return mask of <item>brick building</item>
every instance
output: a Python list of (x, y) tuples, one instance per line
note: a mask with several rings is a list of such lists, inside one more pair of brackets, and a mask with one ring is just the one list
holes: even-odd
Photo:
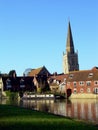
[[(49, 79), (50, 86), (53, 87), (54, 87), (53, 84), (54, 83), (58, 85), (59, 86), (59, 90), (57, 91), (64, 93), (66, 93), (67, 97), (76, 98), (98, 98), (98, 68), (96, 67), (95, 67), (90, 70), (73, 71), (72, 71), (67, 74), (65, 74), (53, 76)], [(51, 81), (53, 82), (50, 82)]]

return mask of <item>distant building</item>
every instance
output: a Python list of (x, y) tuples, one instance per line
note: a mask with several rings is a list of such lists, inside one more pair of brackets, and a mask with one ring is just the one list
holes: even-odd
[(70, 23), (69, 21), (68, 28), (67, 40), (66, 47), (66, 53), (64, 54), (63, 52), (63, 70), (64, 74), (71, 72), (69, 71), (74, 71), (79, 70), (78, 55), (79, 54), (75, 52), (74, 47), (73, 39), (71, 29)]
[(29, 74), (32, 70), (31, 68), (27, 68), (27, 70), (26, 68), (23, 74), (24, 76), (28, 76)]

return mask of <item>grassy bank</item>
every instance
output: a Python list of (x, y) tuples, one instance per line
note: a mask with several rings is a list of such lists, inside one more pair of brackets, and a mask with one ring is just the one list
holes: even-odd
[(14, 130), (35, 130), (33, 129), (38, 130), (88, 130), (86, 129), (91, 130), (97, 130), (98, 128), (90, 124), (87, 124), (83, 122), (73, 120), (73, 119), (63, 117), (59, 116), (57, 116), (50, 114), (42, 112), (32, 111), (34, 110), (28, 110), (26, 109), (13, 106), (5, 105), (0, 105), (0, 130), (2, 129), (5, 130), (9, 130), (7, 129)]

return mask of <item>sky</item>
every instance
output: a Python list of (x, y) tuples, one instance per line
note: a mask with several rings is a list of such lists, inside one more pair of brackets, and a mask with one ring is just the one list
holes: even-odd
[(10, 70), (16, 70), (17, 76), (22, 76), (25, 69), (30, 68), (35, 69), (33, 68), (38, 68), (44, 66), (48, 69), (50, 73), (55, 73), (53, 72), (62, 73), (63, 71), (63, 53), (66, 49), (66, 44), (68, 28), (68, 22), (70, 21), (73, 38), (74, 43), (75, 51), (79, 50), (78, 51), (79, 66), (80, 70), (86, 70), (91, 69), (95, 66), (98, 66), (98, 0), (0, 0), (0, 69), (1, 73), (9, 73)]

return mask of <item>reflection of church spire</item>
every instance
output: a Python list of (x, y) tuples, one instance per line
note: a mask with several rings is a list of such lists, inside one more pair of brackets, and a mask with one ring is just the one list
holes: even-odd
[(74, 47), (72, 35), (70, 23), (69, 21), (68, 28), (67, 40), (66, 47), (66, 52), (72, 54), (74, 54)]

